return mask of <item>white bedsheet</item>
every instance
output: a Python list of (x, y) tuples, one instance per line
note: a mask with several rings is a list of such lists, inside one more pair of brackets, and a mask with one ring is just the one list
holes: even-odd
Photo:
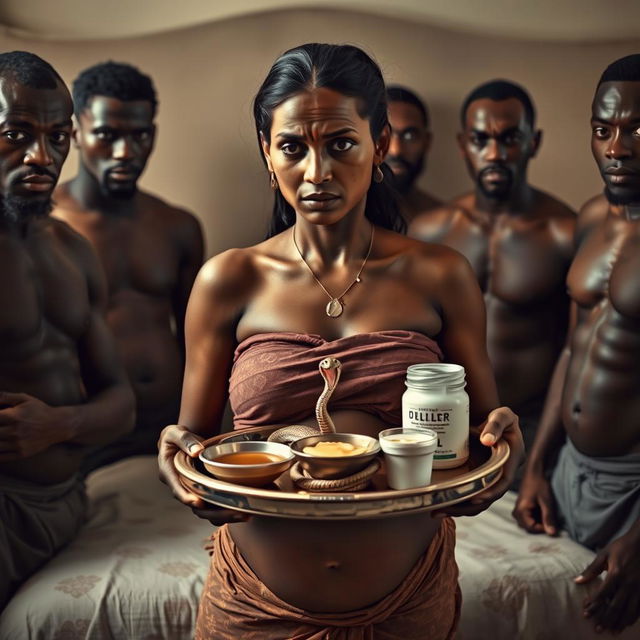
[[(174, 500), (167, 488), (158, 481), (155, 457), (131, 458), (95, 472), (87, 482), (91, 505), (91, 519), (73, 543), (24, 584), (0, 617), (0, 640), (191, 640), (198, 600), (210, 558), (203, 547), (213, 528)], [(551, 640), (600, 638), (582, 617), (579, 606), (587, 587), (578, 587), (571, 581), (594, 555), (564, 536), (556, 539), (529, 535), (517, 529), (510, 515), (514, 495), (507, 495), (481, 516), (458, 519), (457, 558), (464, 601), (459, 640)], [(640, 624), (618, 638), (640, 638)]]

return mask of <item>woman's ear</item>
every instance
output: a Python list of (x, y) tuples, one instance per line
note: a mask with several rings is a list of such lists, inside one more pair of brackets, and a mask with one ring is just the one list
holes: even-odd
[(262, 150), (269, 172), (273, 173), (273, 169), (270, 156), (270, 143), (266, 140), (264, 135), (262, 131), (260, 133), (260, 142)]
[(384, 160), (388, 152), (391, 138), (391, 126), (387, 123), (381, 132), (375, 144), (374, 160), (374, 164), (377, 165), (381, 164)]

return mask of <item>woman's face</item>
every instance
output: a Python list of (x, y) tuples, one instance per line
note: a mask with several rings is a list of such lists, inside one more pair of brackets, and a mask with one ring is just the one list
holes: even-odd
[(263, 139), (262, 145), (269, 169), (275, 173), (281, 193), (297, 213), (313, 223), (331, 226), (360, 205), (364, 208), (374, 166), (382, 162), (389, 143), (389, 133), (385, 129), (377, 143), (373, 141), (368, 120), (362, 118), (357, 111), (357, 99), (326, 88), (316, 88), (293, 96), (274, 109), (269, 144)]

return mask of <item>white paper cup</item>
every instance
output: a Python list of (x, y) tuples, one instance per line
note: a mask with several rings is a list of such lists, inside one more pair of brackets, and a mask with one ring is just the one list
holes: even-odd
[(437, 446), (437, 435), (435, 431), (428, 429), (421, 430), (397, 428), (383, 430), (379, 435), (380, 446), (384, 453), (388, 486), (396, 490), (427, 486), (431, 480), (432, 466), (434, 453)]

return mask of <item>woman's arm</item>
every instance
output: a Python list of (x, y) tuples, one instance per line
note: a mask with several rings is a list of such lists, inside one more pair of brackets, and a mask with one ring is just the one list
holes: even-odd
[(193, 507), (204, 507), (203, 500), (183, 489), (173, 463), (174, 455), (180, 450), (196, 458), (202, 449), (201, 440), (218, 434), (228, 394), (228, 382), (236, 341), (235, 331), (238, 321), (257, 282), (257, 278), (250, 252), (246, 250), (235, 249), (223, 253), (209, 260), (200, 271), (194, 284), (187, 308), (185, 326), (186, 348), (186, 361), (179, 424), (167, 426), (161, 434), (158, 445), (159, 453), (158, 459), (161, 480), (169, 486), (177, 499)]

